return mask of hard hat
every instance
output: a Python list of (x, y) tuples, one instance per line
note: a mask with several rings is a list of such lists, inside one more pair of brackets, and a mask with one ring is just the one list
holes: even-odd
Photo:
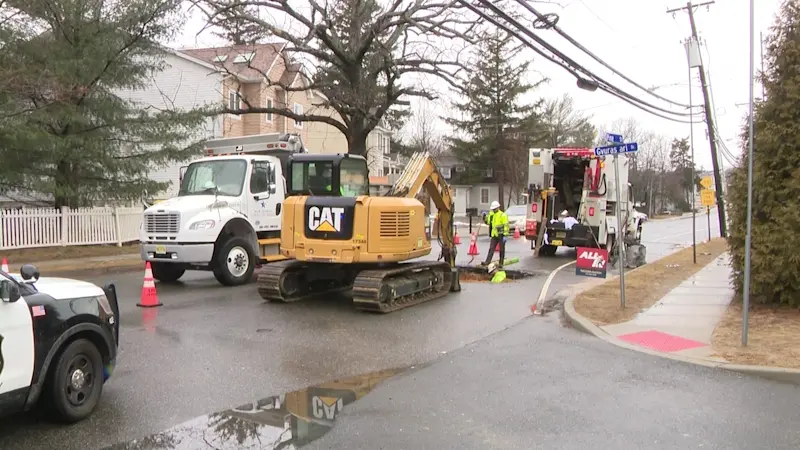
[(567, 210), (563, 210), (560, 214), (561, 217), (567, 217), (569, 214)]
[(490, 209), (493, 210), (500, 208), (500, 205), (498, 201), (493, 201), (490, 206)]

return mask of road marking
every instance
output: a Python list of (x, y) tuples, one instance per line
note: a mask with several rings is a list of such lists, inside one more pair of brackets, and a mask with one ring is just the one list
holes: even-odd
[(563, 269), (577, 262), (573, 260), (558, 267), (551, 272), (545, 282), (540, 291), (535, 308), (533, 312), (534, 315), (542, 315), (542, 306), (547, 294), (549, 287), (553, 280), (556, 274)]

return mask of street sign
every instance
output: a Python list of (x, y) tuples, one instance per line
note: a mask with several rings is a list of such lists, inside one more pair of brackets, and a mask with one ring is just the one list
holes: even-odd
[(701, 197), (701, 202), (702, 206), (707, 207), (714, 206), (715, 202), (715, 190), (704, 189), (700, 191)]
[(605, 138), (606, 142), (613, 143), (623, 143), (623, 136), (618, 134), (608, 133), (606, 133), (606, 137)]
[(624, 144), (607, 146), (598, 147), (594, 149), (595, 156), (604, 156), (638, 152), (638, 143), (628, 143)]
[(711, 189), (713, 185), (713, 180), (711, 176), (705, 176), (700, 180), (700, 184), (703, 188), (707, 189)]
[(604, 249), (581, 247), (576, 248), (576, 275), (600, 278), (606, 278), (608, 257), (608, 251)]

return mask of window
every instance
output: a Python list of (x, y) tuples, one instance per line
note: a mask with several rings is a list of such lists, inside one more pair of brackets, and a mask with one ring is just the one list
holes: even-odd
[(465, 172), (466, 169), (465, 166), (459, 165), (457, 166), (456, 167), (456, 172), (459, 173)]
[[(228, 105), (228, 109), (233, 110), (237, 110), (241, 109), (241, 97), (238, 91), (230, 90), (229, 92)], [(230, 118), (239, 119), (241, 116), (234, 114), (230, 114)]]
[(485, 172), (485, 176), (488, 178), (492, 178), (493, 176), (493, 169), (491, 168), (487, 168)]
[(390, 154), (391, 147), (390, 146), (390, 139), (387, 135), (385, 138), (384, 136), (382, 140), (383, 142), (383, 153), (386, 154)]
[[(265, 101), (265, 107), (268, 108), (273, 108), (273, 99), (269, 98), (268, 97)], [(269, 112), (265, 114), (265, 121), (271, 123), (273, 120), (273, 113)]]
[(294, 194), (311, 193), (312, 195), (330, 193), (332, 188), (332, 163), (327, 161), (325, 162), (293, 162), (291, 166), (291, 184), (289, 188), (290, 193)]
[(265, 161), (257, 161), (253, 163), (250, 181), (250, 192), (254, 194), (262, 193), (268, 191), (273, 178), (272, 167), (270, 163)]
[(351, 159), (343, 159), (340, 164), (340, 172), (341, 196), (354, 197), (362, 195), (369, 195), (368, 175), (369, 171), (363, 160)]
[(489, 202), (489, 189), (487, 188), (481, 188), (480, 191), (480, 196), (481, 204), (488, 204)]
[(212, 161), (208, 160), (193, 163), (188, 166), (180, 187), (179, 196), (198, 195), (220, 195), (237, 197), (242, 193), (247, 164), (244, 159), (223, 159)]
[[(303, 109), (302, 105), (295, 103), (293, 106), (293, 112), (298, 115), (302, 115), (303, 113)], [(295, 127), (298, 128), (302, 128), (303, 122), (301, 121), (295, 120)]]
[(440, 167), (440, 172), (445, 179), (450, 179), (451, 177), (451, 168), (449, 167), (442, 167), (441, 169)]
[(255, 54), (255, 52), (247, 52), (249, 53), (245, 53), (237, 55), (234, 60), (234, 63), (249, 63), (254, 58)]
[(227, 55), (217, 55), (214, 59), (215, 62), (222, 62), (226, 61), (227, 57)]

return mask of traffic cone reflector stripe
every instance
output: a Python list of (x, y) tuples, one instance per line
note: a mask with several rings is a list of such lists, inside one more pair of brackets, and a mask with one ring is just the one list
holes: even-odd
[(454, 244), (457, 245), (461, 244), (461, 241), (457, 231), (456, 232), (454, 238)]
[(520, 239), (521, 235), (520, 236), (519, 224), (516, 224), (515, 228), (514, 237), (512, 237), (516, 240)]
[(477, 240), (477, 232), (473, 232), (472, 235), (469, 248), (468, 251), (468, 255), (473, 256), (478, 255), (479, 253), (476, 242)]
[(1, 270), (6, 273), (9, 273), (9, 269), (7, 260), (6, 258), (2, 258), (2, 265), (0, 266), (0, 270)]
[(144, 279), (140, 302), (136, 305), (142, 307), (154, 307), (163, 305), (161, 304), (158, 299), (155, 286), (150, 261), (146, 262)]

